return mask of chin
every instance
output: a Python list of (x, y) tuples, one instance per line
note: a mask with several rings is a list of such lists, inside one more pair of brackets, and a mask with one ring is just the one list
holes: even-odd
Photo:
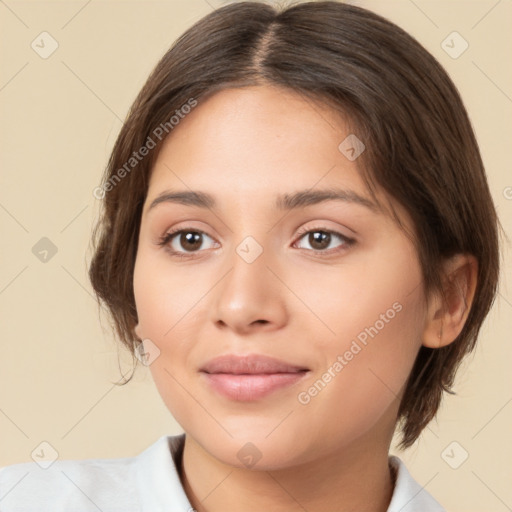
[[(293, 429), (294, 435), (290, 430), (290, 426), (279, 433), (279, 422), (274, 422), (270, 429), (266, 421), (263, 428), (259, 429), (245, 421), (239, 423), (237, 428), (233, 425), (228, 429), (233, 438), (225, 433), (215, 436), (203, 431), (190, 433), (197, 443), (208, 453), (224, 464), (238, 468), (265, 471), (283, 469), (290, 467), (314, 458), (314, 450), (303, 443), (306, 436), (302, 435), (297, 429)], [(308, 457), (307, 452), (311, 452), (311, 457)]]

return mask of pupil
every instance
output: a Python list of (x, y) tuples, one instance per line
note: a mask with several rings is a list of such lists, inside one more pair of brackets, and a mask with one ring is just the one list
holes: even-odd
[[(330, 239), (330, 233), (328, 233), (319, 231), (317, 232), (312, 232), (310, 235), (310, 243), (315, 249), (315, 245), (319, 245), (321, 246), (316, 248), (319, 249), (325, 248), (329, 245)], [(321, 243), (323, 242), (328, 242), (326, 243)]]
[[(186, 243), (181, 245), (186, 249), (196, 249), (201, 245), (201, 233), (189, 232), (187, 233), (183, 233), (182, 236), (182, 241), (183, 243), (183, 238), (185, 238)], [(190, 246), (187, 248), (187, 244)]]

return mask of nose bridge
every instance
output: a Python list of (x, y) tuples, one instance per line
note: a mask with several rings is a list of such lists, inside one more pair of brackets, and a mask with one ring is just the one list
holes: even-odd
[(229, 264), (232, 269), (228, 276), (229, 284), (228, 288), (242, 298), (246, 293), (253, 298), (253, 301), (257, 301), (260, 293), (269, 291), (273, 287), (269, 282), (273, 277), (272, 273), (267, 269), (267, 265), (272, 258), (269, 252), (268, 244), (264, 245), (251, 235), (246, 235), (242, 241), (233, 247), (233, 253), (229, 259)]
[(257, 212), (259, 204), (258, 200), (253, 200), (252, 205), (244, 204), (238, 204), (238, 217), (231, 225), (231, 235), (232, 241), (229, 245), (231, 253), (228, 259), (228, 265), (232, 268), (229, 279), (233, 281), (235, 286), (245, 284), (252, 287), (269, 286), (268, 280), (273, 278), (272, 273), (265, 267), (276, 261), (271, 251), (277, 246), (272, 240), (276, 235), (276, 230), (269, 230), (266, 223)]
[(269, 237), (260, 236), (267, 241), (265, 246), (251, 235), (246, 235), (238, 244), (233, 246), (232, 252), (228, 258), (226, 264), (230, 269), (224, 276), (215, 297), (215, 321), (221, 320), (226, 324), (242, 329), (246, 328), (255, 321), (263, 320), (272, 323), (281, 323), (285, 309), (283, 301), (283, 294), (279, 292), (279, 287), (282, 286), (267, 266), (274, 266), (271, 262), (275, 260), (269, 250)]

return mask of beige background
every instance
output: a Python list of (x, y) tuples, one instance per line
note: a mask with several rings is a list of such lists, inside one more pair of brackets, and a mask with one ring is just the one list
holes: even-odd
[[(112, 384), (120, 379), (117, 345), (104, 318), (101, 325), (86, 273), (90, 255), (89, 238), (99, 205), (92, 195), (129, 106), (156, 62), (179, 34), (204, 15), (224, 3), (219, 0), (197, 0), (154, 2), (136, 1), (31, 2), (8, 0), (0, 3), (0, 41), (2, 48), (0, 73), (1, 143), (0, 223), (1, 227), (0, 305), (2, 336), (0, 364), (0, 466), (31, 460), (31, 454), (43, 440), (49, 442), (63, 459), (124, 457), (137, 454), (162, 435), (182, 432), (159, 398), (147, 368), (140, 367), (131, 383), (121, 388)], [(500, 512), (512, 509), (512, 379), (510, 375), (512, 308), (510, 247), (506, 247), (500, 295), (482, 331), (479, 347), (458, 376), (455, 398), (447, 396), (440, 414), (413, 448), (401, 454), (415, 478), (451, 512)], [(508, 236), (512, 235), (512, 175), (510, 165), (512, 110), (512, 3), (508, 0), (462, 1), (396, 0), (354, 2), (389, 17), (417, 38), (443, 64), (461, 91), (477, 134), (495, 202)], [(440, 45), (451, 32), (458, 31), (470, 47), (455, 60)], [(45, 30), (58, 42), (58, 49), (45, 60), (30, 45)], [(57, 253), (44, 264), (31, 250), (45, 236), (57, 247)], [(130, 370), (130, 358), (121, 350), (119, 363), (123, 372)], [(461, 461), (465, 451), (470, 456), (457, 470), (449, 466)]]

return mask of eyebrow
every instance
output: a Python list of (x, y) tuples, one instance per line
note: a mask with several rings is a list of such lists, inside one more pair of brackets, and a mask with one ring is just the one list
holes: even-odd
[[(336, 188), (321, 190), (304, 190), (295, 192), (291, 194), (283, 194), (276, 197), (275, 207), (280, 210), (291, 210), (305, 207), (329, 201), (337, 201), (353, 203), (363, 206), (376, 213), (378, 209), (376, 204), (369, 199), (358, 194), (355, 191)], [(148, 212), (161, 203), (175, 203), (203, 208), (211, 209), (215, 208), (217, 204), (215, 198), (211, 195), (205, 192), (197, 191), (165, 191), (153, 200), (148, 208)]]

